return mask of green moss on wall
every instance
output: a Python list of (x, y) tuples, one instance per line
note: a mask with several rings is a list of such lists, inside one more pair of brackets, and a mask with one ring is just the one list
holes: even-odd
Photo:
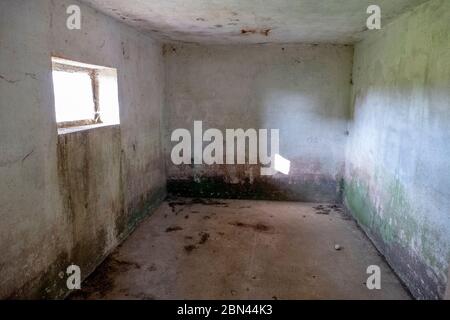
[(375, 210), (372, 206), (368, 193), (368, 189), (366, 186), (362, 185), (356, 180), (351, 180), (349, 181), (345, 181), (344, 186), (344, 200), (347, 206), (350, 210), (354, 216), (358, 223), (365, 227), (371, 227), (371, 222), (373, 218)]
[[(442, 291), (445, 287), (447, 268), (446, 262), (450, 260), (450, 252), (449, 248), (443, 250), (441, 230), (433, 226), (429, 222), (414, 204), (414, 199), (407, 191), (399, 179), (390, 176), (385, 172), (378, 170), (376, 175), (370, 178), (357, 172), (350, 174), (344, 185), (344, 201), (347, 207), (357, 221), (375, 242), (377, 246), (393, 265), (394, 269), (402, 270), (401, 277), (418, 297), (427, 298), (435, 298), (442, 295)], [(427, 290), (421, 287), (427, 278)], [(362, 176), (366, 177), (363, 181)]]

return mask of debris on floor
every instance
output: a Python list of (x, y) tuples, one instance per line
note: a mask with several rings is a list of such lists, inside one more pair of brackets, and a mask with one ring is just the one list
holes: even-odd
[[(212, 205), (206, 208), (203, 203), (216, 203), (220, 201), (201, 201), (185, 199), (186, 205), (176, 205), (176, 210), (196, 211), (200, 214), (190, 214), (190, 219), (185, 219), (185, 215), (173, 215), (171, 206), (164, 204), (138, 227), (134, 233), (82, 284), (83, 292), (70, 298), (77, 299), (275, 299), (342, 299), (353, 298), (376, 299), (409, 299), (408, 294), (369, 241), (362, 234), (354, 222), (341, 219), (315, 218), (318, 205), (303, 203), (238, 200), (227, 200), (228, 207)], [(360, 257), (369, 257), (372, 263), (381, 266), (383, 274), (383, 290), (371, 291), (361, 284), (367, 277), (365, 260)], [(329, 208), (333, 216), (336, 210), (323, 203), (320, 208)], [(251, 206), (251, 210), (238, 210), (239, 207)], [(330, 248), (340, 254), (330, 255)], [(206, 212), (211, 219), (204, 220)]]
[(197, 248), (195, 245), (188, 245), (184, 246), (184, 248), (187, 253), (191, 253), (193, 250)]
[(210, 237), (209, 233), (205, 232), (201, 232), (200, 235), (200, 239), (199, 244), (203, 244), (206, 243), (206, 242), (209, 238)]
[(270, 230), (270, 227), (262, 223), (251, 224), (239, 222), (230, 222), (232, 223), (228, 223), (231, 225), (244, 228), (250, 228), (260, 232), (265, 232)]
[(166, 230), (166, 232), (173, 232), (183, 230), (183, 228), (178, 226), (174, 226), (172, 227), (168, 227)]

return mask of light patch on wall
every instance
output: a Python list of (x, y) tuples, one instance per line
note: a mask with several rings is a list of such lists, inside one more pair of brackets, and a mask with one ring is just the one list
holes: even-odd
[(86, 64), (78, 62), (57, 58), (52, 58), (53, 68), (53, 78), (56, 120), (59, 128), (92, 125), (112, 125), (120, 123), (119, 110), (118, 94), (117, 73), (116, 69)]
[(275, 154), (274, 159), (274, 169), (279, 172), (284, 173), (282, 174), (288, 175), (290, 171), (291, 162), (287, 159), (278, 154)]

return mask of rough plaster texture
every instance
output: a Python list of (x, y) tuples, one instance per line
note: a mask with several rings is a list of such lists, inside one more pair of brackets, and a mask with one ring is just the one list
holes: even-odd
[[(65, 280), (57, 276), (71, 263), (80, 264), (84, 277), (131, 231), (143, 213), (165, 195), (165, 178), (160, 141), (160, 125), (164, 78), (161, 45), (146, 36), (82, 4), (82, 30), (72, 32), (66, 28), (66, 6), (77, 1), (49, 1), (2, 0), (0, 4), (0, 109), (2, 115), (0, 119), (0, 204), (0, 297), (52, 297), (62, 297), (65, 293)], [(118, 72), (121, 125), (87, 130), (58, 137), (55, 118), (51, 72), (51, 55), (83, 62), (117, 68)]]
[(367, 9), (369, 5), (376, 4), (382, 8), (383, 23), (386, 23), (406, 10), (424, 2), (428, 0), (296, 0), (264, 0), (260, 1), (250, 0), (162, 0), (83, 0), (106, 13), (139, 29), (150, 33), (155, 37), (165, 41), (178, 41), (214, 44), (247, 43), (335, 43), (345, 44), (352, 43), (362, 38), (366, 29)]
[(354, 67), (353, 110), (347, 154), (345, 193), (345, 203), (416, 297), (421, 298), (442, 298), (447, 284), (447, 274), (450, 257), (450, 103), (450, 2), (446, 0), (433, 0), (402, 16), (380, 32), (376, 32), (356, 46)]
[[(226, 196), (234, 198), (266, 198), (311, 201), (337, 201), (344, 168), (344, 161), (353, 50), (352, 46), (338, 45), (264, 45), (234, 47), (214, 46), (179, 45), (165, 47), (167, 88), (166, 93), (166, 154), (169, 189), (184, 194), (191, 194), (207, 196)], [(194, 120), (202, 120), (204, 129), (217, 128), (223, 132), (227, 129), (280, 129), (280, 154), (292, 162), (290, 175), (278, 174), (272, 177), (261, 178), (259, 167), (255, 165), (198, 165), (176, 166), (171, 162), (170, 154), (175, 142), (170, 142), (170, 135), (175, 128), (186, 128), (192, 132)]]

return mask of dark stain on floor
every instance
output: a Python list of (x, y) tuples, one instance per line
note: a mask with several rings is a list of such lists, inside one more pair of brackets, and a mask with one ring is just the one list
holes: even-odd
[(178, 226), (174, 226), (172, 227), (168, 227), (166, 230), (167, 233), (172, 232), (183, 230), (183, 228)]
[(319, 205), (312, 208), (316, 210), (316, 212), (314, 213), (324, 215), (329, 215), (331, 211), (332, 210), (322, 205)]
[(351, 218), (340, 205), (334, 204), (330, 204), (326, 205), (318, 205), (312, 208), (314, 209), (316, 214), (321, 215), (330, 215), (331, 213), (336, 214), (342, 219), (345, 220), (351, 220)]
[(199, 244), (203, 244), (206, 243), (210, 236), (209, 233), (205, 232), (201, 232), (200, 235), (200, 239)]
[(131, 269), (140, 269), (141, 267), (138, 263), (119, 259), (112, 255), (105, 260), (94, 272), (94, 273), (83, 282), (81, 290), (76, 291), (70, 295), (69, 299), (85, 299), (94, 294), (98, 294), (100, 298), (103, 298), (106, 294), (114, 289), (114, 279), (117, 273), (127, 272)]
[(172, 210), (172, 212), (178, 213), (182, 211), (183, 209), (182, 207), (179, 212), (178, 210), (177, 212), (177, 206), (187, 206), (197, 204), (205, 205), (210, 206), (215, 206), (228, 207), (228, 203), (225, 202), (212, 199), (195, 198), (191, 199), (181, 199), (175, 198), (177, 199), (170, 200), (169, 203), (168, 203)]
[(238, 222), (232, 222), (228, 224), (238, 227), (245, 228), (250, 228), (258, 232), (266, 232), (270, 230), (271, 228), (268, 226), (262, 223), (250, 224), (237, 221)]
[(184, 249), (187, 253), (191, 253), (194, 249), (198, 248), (196, 246), (191, 244), (192, 245), (188, 245), (184, 246)]
[[(210, 236), (211, 235), (207, 232), (203, 231), (198, 234), (199, 238), (198, 242), (195, 244), (191, 244), (184, 246), (184, 249), (188, 254), (195, 250), (199, 248), (199, 246), (204, 244), (209, 240)], [(186, 236), (185, 239), (188, 240), (192, 240), (195, 239), (191, 236)]]

